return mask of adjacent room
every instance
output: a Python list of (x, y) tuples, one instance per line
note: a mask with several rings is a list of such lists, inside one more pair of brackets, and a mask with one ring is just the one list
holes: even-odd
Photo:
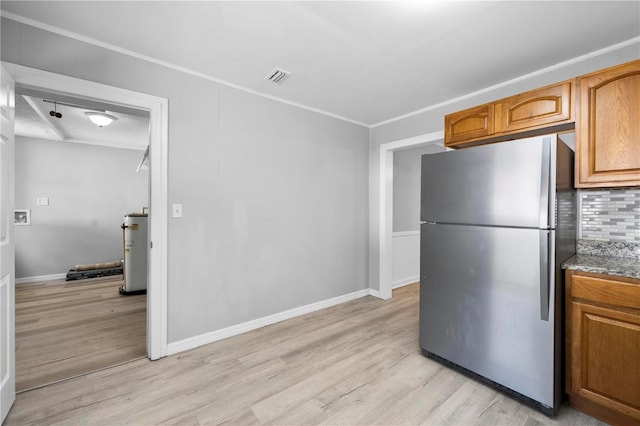
[[(146, 257), (147, 235), (133, 238), (125, 227), (129, 214), (141, 212), (148, 204), (149, 183), (146, 150), (148, 143), (148, 113), (26, 88), (18, 88), (16, 95), (16, 172), (15, 189), (16, 209), (28, 215), (26, 221), (15, 228), (16, 268), (16, 390), (20, 392), (146, 356)], [(141, 292), (125, 288), (125, 260), (136, 249), (145, 251), (138, 265), (126, 265), (131, 285), (138, 279)], [(95, 123), (90, 119), (94, 114), (114, 121)]]
[(0, 6), (0, 196), (0, 414), (4, 425), (41, 424), (342, 424), (628, 425), (640, 423), (640, 98), (640, 1), (107, 1), (1, 1)]

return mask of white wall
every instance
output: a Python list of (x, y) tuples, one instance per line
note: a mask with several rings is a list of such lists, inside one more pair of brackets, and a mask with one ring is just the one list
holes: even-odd
[(392, 266), (392, 287), (396, 288), (401, 286), (419, 281), (420, 277), (420, 231), (406, 231), (404, 232), (394, 232), (392, 235), (392, 249), (393, 253)]
[(393, 223), (392, 246), (392, 284), (394, 288), (403, 285), (419, 281), (420, 253), (420, 237), (419, 232), (420, 210), (421, 166), (421, 155), (446, 151), (444, 147), (437, 145), (427, 145), (420, 147), (396, 151), (393, 154)]
[(336, 119), (231, 88), (209, 80), (9, 20), (2, 19), (2, 60), (162, 97), (169, 99), (169, 203), (182, 203), (184, 218), (169, 221), (168, 274), (168, 342), (172, 343), (304, 305), (361, 290), (367, 287), (368, 203), (368, 129)]
[(423, 154), (428, 154), (447, 151), (443, 146), (433, 144), (415, 148), (396, 151), (393, 154), (393, 233), (397, 232), (418, 231), (420, 219), (420, 199), (421, 177), (421, 158)]
[[(443, 130), (444, 115), (456, 111), (509, 96), (612, 66), (640, 58), (640, 42), (626, 46), (592, 53), (545, 70), (528, 77), (521, 78), (478, 94), (471, 94), (466, 98), (425, 110), (410, 116), (372, 128), (370, 133), (369, 170), (369, 204), (370, 208), (369, 233), (369, 286), (374, 290), (379, 289), (379, 267), (380, 263), (378, 242), (379, 216), (379, 161), (380, 145), (386, 143)], [(469, 70), (468, 77), (473, 79), (473, 70)]]
[[(119, 149), (84, 144), (16, 137), (16, 176), (15, 181), (16, 209), (31, 208), (31, 226), (15, 226), (16, 260), (16, 278), (35, 277), (65, 273), (76, 264), (95, 263), (122, 259), (122, 226), (123, 215), (148, 205), (148, 173), (145, 169), (137, 174), (136, 168), (144, 152), (135, 150)], [(48, 197), (49, 206), (37, 206), (36, 197)]]

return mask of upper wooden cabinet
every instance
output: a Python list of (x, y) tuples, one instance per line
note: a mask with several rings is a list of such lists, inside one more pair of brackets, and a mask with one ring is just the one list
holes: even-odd
[(579, 112), (576, 128), (576, 187), (599, 187), (636, 186), (640, 185), (640, 59), (632, 62), (583, 76), (578, 79), (579, 91)]
[(574, 121), (572, 114), (571, 95), (574, 91), (574, 81), (567, 81), (562, 83), (531, 91), (504, 99), (496, 102), (496, 116), (499, 120), (497, 131), (510, 133), (526, 129), (543, 127), (560, 122)]
[(566, 130), (568, 125), (573, 126), (574, 119), (573, 96), (575, 89), (574, 80), (570, 80), (503, 99), (487, 104), (450, 114), (445, 116), (445, 145), (452, 147), (463, 147), (510, 139), (513, 134), (527, 131), (529, 136), (535, 134), (540, 128), (545, 130), (554, 125), (556, 130)]
[(495, 121), (494, 112), (494, 104), (486, 104), (480, 106), (447, 115), (445, 118), (445, 144), (448, 145), (490, 136), (494, 134), (494, 125)]

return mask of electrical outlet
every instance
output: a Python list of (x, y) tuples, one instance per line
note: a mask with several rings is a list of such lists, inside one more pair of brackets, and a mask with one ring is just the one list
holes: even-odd
[(172, 214), (173, 218), (181, 218), (182, 216), (182, 204), (173, 204), (172, 207)]
[(46, 197), (37, 197), (36, 202), (37, 205), (40, 206), (48, 206), (49, 204), (49, 199)]

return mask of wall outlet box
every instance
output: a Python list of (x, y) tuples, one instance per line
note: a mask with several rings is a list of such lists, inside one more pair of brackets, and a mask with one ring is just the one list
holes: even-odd
[(49, 201), (48, 197), (37, 197), (36, 202), (37, 205), (40, 206), (47, 206), (49, 205)]

